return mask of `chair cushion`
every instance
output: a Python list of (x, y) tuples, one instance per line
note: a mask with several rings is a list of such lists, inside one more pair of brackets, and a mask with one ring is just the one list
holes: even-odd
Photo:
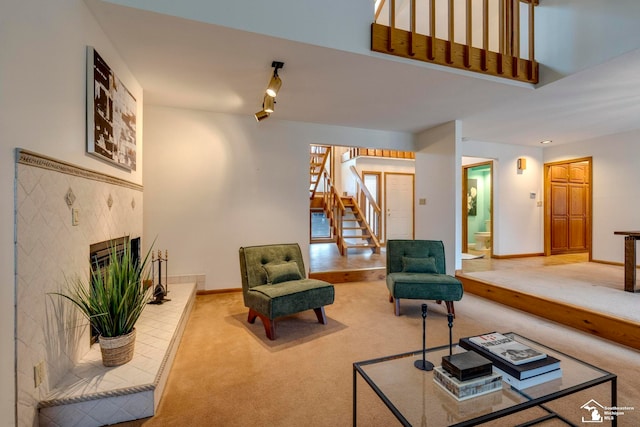
[(272, 319), (302, 311), (321, 307), (334, 303), (335, 293), (333, 285), (327, 282), (315, 279), (302, 279), (278, 283), (277, 285), (264, 285), (252, 287), (247, 293), (246, 298), (248, 306), (265, 315)]
[(403, 272), (410, 273), (431, 273), (433, 274), (438, 273), (435, 262), (435, 258), (433, 257), (416, 258), (410, 257), (402, 257), (403, 265)]
[(443, 274), (413, 273), (400, 272), (388, 274), (386, 280), (390, 293), (394, 298), (407, 299), (423, 299), (430, 300), (459, 301), (463, 295), (463, 287), (461, 282), (455, 277)]
[(302, 279), (298, 265), (295, 261), (288, 261), (290, 262), (274, 263), (269, 263), (262, 266), (266, 272), (267, 278), (267, 283), (272, 284), (277, 284), (283, 282)]

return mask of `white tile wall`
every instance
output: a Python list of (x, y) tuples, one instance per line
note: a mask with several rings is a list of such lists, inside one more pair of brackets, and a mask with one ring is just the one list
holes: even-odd
[[(17, 265), (16, 290), (17, 305), (16, 310), (17, 380), (18, 425), (32, 427), (37, 417), (37, 403), (46, 398), (57, 383), (63, 380), (67, 372), (90, 351), (87, 323), (59, 298), (48, 293), (64, 288), (67, 278), (88, 275), (89, 244), (125, 235), (142, 236), (143, 187), (21, 150), (19, 154), (16, 170), (16, 242)], [(70, 188), (76, 197), (73, 207), (79, 210), (79, 225), (72, 226), (71, 211), (65, 196)], [(34, 366), (42, 361), (46, 362), (44, 381), (36, 387), (34, 381)], [(113, 200), (113, 207), (106, 205), (110, 195)]]

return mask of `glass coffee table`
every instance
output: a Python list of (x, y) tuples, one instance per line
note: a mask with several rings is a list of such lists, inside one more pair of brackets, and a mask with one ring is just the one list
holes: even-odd
[[(518, 390), (503, 381), (503, 386), (501, 390), (459, 401), (450, 395), (433, 381), (433, 371), (422, 371), (414, 367), (414, 361), (422, 358), (422, 350), (353, 363), (353, 425), (357, 427), (357, 378), (359, 374), (399, 421), (405, 426), (431, 425), (436, 426), (469, 426), (483, 423), (535, 407), (543, 408), (545, 415), (522, 425), (531, 425), (551, 419), (559, 419), (570, 425), (577, 425), (547, 407), (543, 404), (610, 381), (610, 402), (598, 402), (602, 405), (610, 405), (614, 409), (617, 404), (617, 376), (587, 363), (514, 333), (510, 332), (504, 334), (561, 360), (562, 377), (526, 389)], [(426, 349), (426, 360), (437, 366), (441, 364), (442, 356), (449, 355), (449, 345)], [(617, 426), (616, 417), (603, 410), (603, 420)]]

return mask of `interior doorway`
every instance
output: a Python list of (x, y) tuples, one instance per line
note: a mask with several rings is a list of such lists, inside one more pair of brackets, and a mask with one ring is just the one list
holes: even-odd
[(545, 164), (544, 169), (545, 200), (547, 200), (545, 211), (545, 255), (552, 255), (573, 253), (588, 252), (591, 261), (592, 219), (592, 158), (588, 157)]
[(462, 213), (462, 252), (474, 255), (491, 257), (493, 253), (493, 224), (492, 220), (493, 204), (493, 161), (480, 159), (466, 158), (467, 164), (463, 166), (462, 181), (463, 208)]

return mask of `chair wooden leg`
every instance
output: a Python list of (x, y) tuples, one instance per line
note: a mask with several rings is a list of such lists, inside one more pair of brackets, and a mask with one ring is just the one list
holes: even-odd
[(324, 307), (318, 307), (320, 308), (315, 308), (314, 311), (317, 317), (319, 323), (324, 324), (326, 324), (327, 323), (325, 314)]
[(248, 322), (252, 324), (256, 322), (255, 321), (256, 317), (259, 317), (263, 323), (266, 335), (270, 340), (276, 340), (275, 323), (275, 319), (270, 319), (254, 310), (250, 308), (248, 316)]
[(255, 320), (258, 315), (258, 313), (254, 310), (250, 308), (249, 310), (247, 322), (251, 324), (255, 323)]
[(394, 302), (394, 298), (393, 297), (390, 293), (389, 296), (389, 302), (392, 303)]

